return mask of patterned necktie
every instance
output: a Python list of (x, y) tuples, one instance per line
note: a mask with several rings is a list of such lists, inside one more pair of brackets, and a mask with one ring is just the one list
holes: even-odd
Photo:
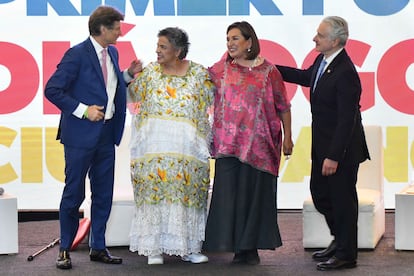
[(102, 51), (102, 69), (105, 85), (107, 84), (107, 76), (108, 72), (107, 67), (107, 50), (105, 47)]
[(313, 88), (314, 90), (316, 86), (316, 84), (323, 73), (326, 63), (327, 63), (325, 59), (322, 59), (322, 60), (319, 66), (315, 80)]

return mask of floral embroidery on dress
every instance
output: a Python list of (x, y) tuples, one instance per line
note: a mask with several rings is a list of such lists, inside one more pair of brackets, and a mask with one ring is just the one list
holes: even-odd
[[(139, 194), (137, 204), (139, 206), (144, 203), (152, 204), (156, 204), (163, 200), (172, 203), (180, 203), (188, 207), (205, 208), (206, 200), (210, 182), (209, 175), (209, 170), (205, 163), (197, 160), (168, 156), (163, 157), (149, 158), (148, 157), (133, 160), (131, 164), (131, 171), (134, 190)], [(141, 173), (144, 167), (146, 173)]]

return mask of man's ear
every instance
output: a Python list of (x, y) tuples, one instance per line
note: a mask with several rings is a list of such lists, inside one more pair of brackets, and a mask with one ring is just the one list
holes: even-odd
[(106, 28), (104, 25), (101, 25), (100, 28), (100, 32), (101, 34), (105, 33), (107, 29)]
[(333, 40), (333, 46), (334, 48), (338, 46), (340, 42), (340, 39), (339, 38), (335, 38), (337, 39)]

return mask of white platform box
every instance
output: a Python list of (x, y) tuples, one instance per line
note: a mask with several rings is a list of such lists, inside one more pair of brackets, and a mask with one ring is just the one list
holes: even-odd
[[(374, 249), (385, 231), (385, 216), (383, 204), (381, 204), (381, 196), (379, 192), (366, 189), (357, 189), (359, 199), (358, 226), (358, 249)], [(334, 237), (331, 236), (324, 217), (318, 212), (314, 206), (311, 197), (304, 201), (303, 210), (303, 221), (304, 229), (303, 242), (304, 248), (326, 248)]]
[[(113, 246), (129, 246), (130, 241), (129, 236), (134, 210), (134, 202), (132, 194), (132, 186), (130, 191), (126, 190), (119, 190), (113, 193), (114, 195), (111, 212), (107, 225), (106, 233), (105, 234), (106, 246), (110, 247)], [(90, 210), (90, 199), (85, 202), (84, 217), (91, 219)]]
[(414, 184), (406, 187), (401, 191), (395, 195), (395, 250), (414, 250), (414, 222), (413, 218), (414, 202)]
[(17, 201), (16, 197), (6, 193), (0, 196), (0, 220), (1, 224), (0, 231), (0, 254), (14, 254), (18, 253), (18, 220)]

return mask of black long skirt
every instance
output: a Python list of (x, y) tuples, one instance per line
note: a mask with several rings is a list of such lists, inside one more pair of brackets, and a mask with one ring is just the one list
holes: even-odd
[(206, 228), (206, 238), (203, 246), (204, 250), (209, 251), (240, 252), (241, 250), (262, 249), (268, 249), (272, 250), (282, 245), (277, 219), (277, 180), (275, 176), (259, 170), (241, 162), (237, 158), (229, 157), (217, 159), (215, 163), (215, 175), (210, 208)]

